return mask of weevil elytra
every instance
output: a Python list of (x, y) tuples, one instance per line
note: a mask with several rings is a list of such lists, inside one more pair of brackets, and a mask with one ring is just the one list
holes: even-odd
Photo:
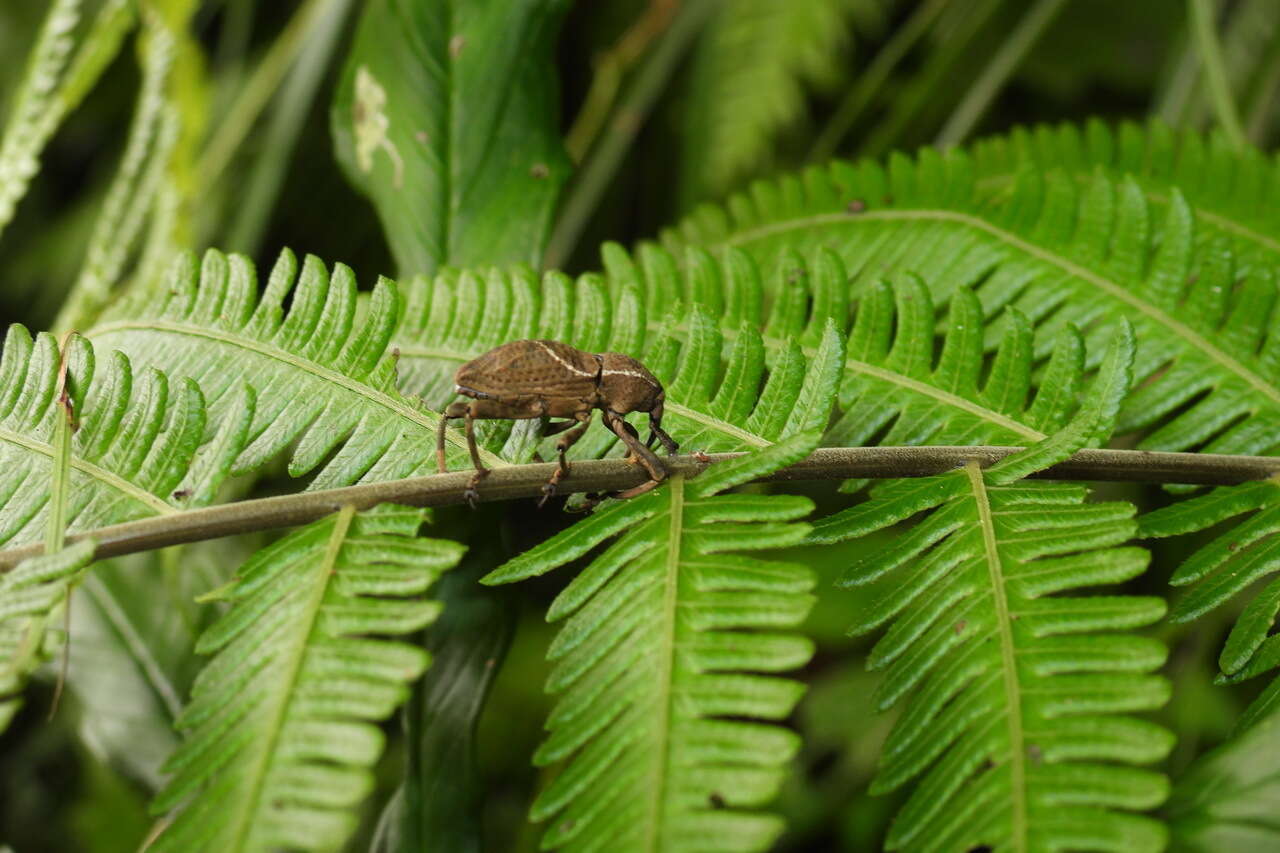
[[(595, 408), (601, 410), (603, 423), (628, 446), (628, 459), (644, 468), (651, 480), (613, 495), (619, 498), (633, 497), (651, 490), (667, 477), (667, 469), (651, 449), (656, 438), (672, 456), (679, 445), (661, 428), (666, 394), (660, 382), (636, 359), (617, 353), (588, 353), (559, 342), (547, 340), (518, 340), (498, 347), (461, 366), (455, 374), (455, 391), (472, 400), (454, 402), (446, 408), (437, 433), (437, 459), (440, 472), (446, 472), (445, 429), (448, 419), (465, 419), (465, 434), (476, 471), (467, 488), (467, 501), (475, 503), (477, 483), (490, 472), (481, 462), (475, 440), (473, 422), (477, 419), (567, 418), (549, 425), (543, 436), (562, 434), (557, 442), (558, 466), (543, 490), (540, 506), (556, 492), (557, 483), (570, 471), (565, 453), (589, 428)], [(648, 412), (651, 433), (643, 444), (634, 428), (622, 418), (630, 412)]]

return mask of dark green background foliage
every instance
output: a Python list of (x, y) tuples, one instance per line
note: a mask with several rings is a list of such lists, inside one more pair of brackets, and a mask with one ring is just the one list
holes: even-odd
[[(1280, 166), (1280, 19), (1271, 0), (1133, 0), (302, 0), (0, 0), (0, 307), (7, 325), (0, 367), (0, 548), (42, 543), (53, 552), (0, 575), (0, 851), (249, 850), (1003, 850), (1278, 850), (1280, 495), (1274, 480), (1218, 489), (1027, 479), (1085, 447), (1270, 455), (1280, 452)], [(436, 427), (460, 363), (520, 337), (639, 357), (666, 386), (666, 428), (686, 449), (747, 455), (583, 516), (518, 501), (434, 510), (348, 508), (289, 532), (243, 518), (235, 535), (103, 561), (64, 537), (140, 518), (175, 524), (211, 505), (434, 473)], [(1001, 445), (1027, 448), (996, 465), (921, 478), (839, 484), (753, 482), (823, 447)], [(486, 421), (476, 429), (487, 465), (508, 468), (555, 453), (535, 422)], [(579, 460), (623, 452), (599, 424), (571, 452)], [(470, 465), (461, 430), (448, 432), (450, 467)]]

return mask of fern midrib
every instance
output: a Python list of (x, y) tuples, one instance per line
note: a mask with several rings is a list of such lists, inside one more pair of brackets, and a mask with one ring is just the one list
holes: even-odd
[(280, 678), (276, 682), (282, 697), (267, 725), (268, 733), (254, 763), (251, 791), (244, 801), (248, 808), (244, 813), (230, 849), (234, 851), (244, 850), (251, 837), (246, 836), (258, 823), (263, 788), (270, 770), (269, 763), (275, 752), (301, 671), (309, 641), (314, 633), (320, 610), (332, 576), (337, 559), (355, 513), (354, 505), (345, 505), (336, 514), (333, 528), (320, 564), (314, 572), (314, 585), (298, 618), (307, 623), (306, 630), (299, 630), (292, 648), (286, 652)]
[(1024, 738), (1022, 726), (1021, 695), (1006, 586), (994, 526), (993, 516), (981, 468), (976, 461), (969, 461), (965, 467), (978, 513), (1000, 641), (1006, 704), (1006, 716), (1010, 747), (1011, 835), (1014, 850), (1024, 853), (1028, 850), (1027, 831), (1026, 777)]
[(661, 834), (658, 829), (662, 817), (666, 778), (669, 772), (671, 743), (670, 730), (674, 693), (672, 682), (674, 668), (676, 616), (680, 577), (680, 564), (685, 496), (683, 477), (677, 475), (668, 481), (668, 510), (670, 522), (665, 560), (661, 631), (658, 663), (659, 671), (655, 683), (660, 691), (656, 729), (656, 739), (649, 792), (649, 804), (644, 849), (658, 853), (663, 847)]
[[(146, 506), (157, 514), (164, 515), (177, 513), (178, 511), (158, 497), (111, 472), (72, 454), (71, 467), (88, 475), (128, 497)], [(9, 430), (0, 428), (0, 440), (7, 441), (36, 453), (42, 454), (54, 460), (54, 448), (49, 444), (32, 440), (27, 437)]]
[(846, 225), (861, 221), (926, 220), (958, 223), (984, 232), (1012, 247), (1093, 285), (1099, 290), (1133, 308), (1187, 343), (1191, 347), (1239, 378), (1275, 405), (1280, 406), (1280, 389), (1275, 388), (1237, 360), (1219, 349), (1198, 333), (1155, 306), (1138, 298), (1115, 282), (1098, 275), (1066, 258), (1044, 249), (978, 217), (953, 211), (930, 209), (863, 212), (853, 217), (847, 213), (814, 214), (741, 231), (724, 241), (722, 245), (735, 246), (795, 230), (827, 225)]
[[(1280, 241), (1268, 236), (1213, 210), (1194, 204), (1188, 198), (1188, 204), (1197, 219), (1213, 224), (1222, 229), (1254, 242), (1280, 255)], [(974, 182), (975, 187), (980, 188), (991, 186), (1001, 187), (1012, 185), (1016, 177), (1012, 172), (1002, 174), (990, 174)], [(1165, 205), (1170, 204), (1170, 196), (1165, 192), (1148, 188), (1147, 183), (1153, 179), (1143, 175), (1133, 175), (1138, 182), (1144, 184), (1143, 192), (1149, 199)], [(1076, 183), (1087, 185), (1092, 178), (1092, 173), (1073, 174)]]
[[(98, 326), (88, 333), (88, 337), (97, 338), (119, 331), (152, 331), (191, 335), (245, 350), (275, 360), (351, 392), (403, 417), (429, 431), (438, 427), (439, 416), (434, 416), (434, 420), (426, 420), (419, 411), (362, 382), (276, 347), (269, 346), (248, 338), (188, 324), (153, 320), (149, 321), (119, 321)], [(490, 451), (480, 448), (481, 457), (491, 467), (506, 467), (509, 463)], [(457, 447), (466, 448), (465, 439), (452, 429), (445, 432), (448, 440)]]

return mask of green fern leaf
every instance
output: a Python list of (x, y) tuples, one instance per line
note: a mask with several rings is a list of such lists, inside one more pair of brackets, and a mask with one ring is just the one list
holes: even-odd
[[(1123, 581), (1144, 571), (1148, 554), (1120, 544), (1135, 534), (1131, 505), (1087, 503), (1083, 486), (1044, 483), (993, 484), (973, 465), (922, 484), (903, 482), (884, 488), (875, 502), (891, 509), (902, 490), (929, 485), (941, 499), (936, 509), (888, 546), (856, 563), (845, 576), (846, 585), (875, 584), (880, 593), (856, 626), (859, 633), (893, 623), (871, 653), (871, 665), (886, 672), (877, 694), (882, 709), (910, 699), (885, 746), (873, 791), (890, 791), (921, 777), (890, 831), (888, 849), (949, 850), (985, 845), (1022, 849), (1162, 850), (1164, 827), (1149, 819), (1123, 812), (1157, 807), (1168, 791), (1161, 775), (1121, 765), (1159, 761), (1172, 746), (1172, 735), (1156, 725), (1117, 714), (1154, 709), (1168, 700), (1168, 683), (1150, 673), (1163, 663), (1166, 651), (1157, 641), (1122, 633), (1157, 621), (1165, 612), (1162, 599), (1125, 596), (1070, 597), (1052, 594), (1083, 586)], [(893, 524), (895, 512), (862, 519), (860, 532)]]
[[(529, 270), (454, 273), (414, 281), (408, 290), (406, 318), (395, 338), (404, 390), (420, 393), (437, 409), (453, 398), (452, 375), (459, 364), (505, 341), (533, 337), (559, 338), (591, 351), (611, 349), (639, 356), (668, 383), (687, 370), (675, 389), (677, 395), (697, 394), (674, 404), (689, 421), (679, 430), (721, 450), (761, 447), (759, 430), (747, 429), (765, 373), (785, 375), (805, 356), (815, 379), (830, 382), (831, 355), (839, 337), (846, 339), (843, 369), (835, 363), (841, 415), (823, 441), (827, 444), (1032, 444), (1065, 424), (1074, 411), (1085, 368), (1083, 339), (1070, 324), (1060, 331), (1032, 401), (1032, 327), (1019, 312), (1009, 311), (990, 371), (984, 363), (985, 325), (979, 300), (966, 288), (953, 296), (946, 331), (934, 342), (934, 308), (927, 288), (916, 276), (902, 275), (893, 286), (876, 280), (865, 289), (849, 329), (847, 270), (834, 252), (819, 249), (808, 258), (791, 252), (772, 289), (783, 295), (764, 316), (764, 277), (748, 255), (732, 248), (717, 258), (702, 250), (688, 249), (682, 266), (667, 250), (645, 245), (632, 257), (615, 245), (605, 244), (606, 276), (585, 275), (575, 283), (557, 272), (538, 278)], [(582, 456), (602, 453), (611, 440), (601, 435), (602, 444), (583, 443)], [(724, 341), (715, 342), (715, 318)], [(669, 367), (673, 357), (685, 367)]]
[[(106, 373), (95, 381), (95, 352), (85, 339), (72, 335), (68, 356), (68, 390), (79, 427), (72, 439), (70, 494), (66, 518), (70, 532), (151, 516), (169, 514), (182, 507), (211, 503), (244, 442), (255, 398), (244, 386), (226, 388), (231, 415), (215, 431), (207, 430), (204, 400), (194, 382), (186, 381), (171, 387), (164, 374), (150, 369), (135, 378), (128, 358), (113, 352)], [(53, 337), (43, 333), (33, 340), (23, 327), (14, 325), (6, 335), (0, 371), (0, 543), (28, 543), (41, 539), (48, 507), (54, 423), (60, 415), (56, 398), (59, 355)]]
[(1175, 189), (1182, 194), (1197, 217), (1196, 241), (1212, 252), (1217, 245), (1231, 246), (1241, 272), (1257, 267), (1272, 268), (1280, 261), (1280, 219), (1270, 201), (1280, 189), (1280, 168), (1260, 150), (1235, 148), (1221, 135), (1175, 130), (1157, 120), (1144, 125), (1126, 121), (1114, 127), (1095, 119), (1083, 125), (1065, 124), (1014, 128), (1009, 134), (976, 141), (971, 151), (980, 191), (994, 197), (1007, 193), (1021, 170), (1030, 167), (1046, 171), (1065, 169), (1079, 182), (1088, 182), (1099, 168), (1113, 176), (1132, 175), (1146, 193), (1154, 211), (1165, 211)]
[(157, 851), (220, 850), (339, 850), (356, 825), (355, 808), (373, 787), (370, 769), (382, 751), (383, 737), (377, 726), (408, 695), (406, 685), (427, 667), (426, 653), (415, 646), (367, 636), (402, 634), (423, 628), (437, 616), (439, 606), (420, 597), (442, 572), (457, 563), (463, 549), (455, 543), (414, 537), (426, 514), (420, 510), (387, 506), (357, 516), (351, 508), (297, 531), (254, 555), (220, 595), (233, 605), (201, 638), (197, 650), (214, 655), (195, 682), (191, 701), (177, 723), (186, 738), (167, 763), (170, 779), (151, 806), (156, 813), (172, 812), (150, 849)]
[(5, 730), (20, 706), (21, 692), (29, 675), (41, 662), (46, 650), (46, 629), (52, 612), (65, 602), (72, 585), (92, 559), (95, 545), (92, 540), (84, 540), (53, 554), (29, 559), (0, 577), (0, 733)]
[(754, 811), (777, 793), (783, 766), (799, 747), (795, 734), (764, 722), (786, 718), (801, 695), (801, 685), (768, 674), (804, 665), (813, 651), (809, 640), (780, 631), (799, 625), (812, 604), (813, 575), (805, 566), (745, 557), (730, 552), (783, 547), (799, 542), (809, 528), (795, 521), (810, 512), (811, 502), (798, 496), (717, 493), (802, 458), (815, 447), (820, 433), (805, 430), (757, 453), (715, 466), (693, 481), (680, 478), (649, 494), (609, 506), (501, 566), (485, 578), (484, 583), (506, 583), (546, 573), (622, 534), (586, 567), (554, 600), (547, 618), (566, 621), (548, 655), (555, 665), (547, 687), (562, 694), (549, 722), (550, 734), (534, 758), (538, 764), (565, 762), (562, 770), (537, 798), (531, 817), (551, 821), (542, 845), (573, 850), (765, 850), (783, 829), (778, 817)]
[(798, 0), (782, 5), (773, 0), (740, 0), (720, 8), (700, 35), (691, 63), (688, 98), (683, 110), (682, 194), (687, 203), (719, 196), (768, 165), (779, 132), (795, 126), (805, 116), (807, 87), (829, 88), (838, 81), (855, 20), (878, 15), (880, 3), (875, 0)]
[[(1141, 535), (1159, 538), (1199, 531), (1230, 520), (1231, 526), (1187, 557), (1170, 579), (1171, 585), (1191, 587), (1174, 605), (1169, 616), (1173, 623), (1187, 623), (1222, 606), (1280, 569), (1280, 482), (1273, 478), (1264, 481), (1220, 488), (1145, 515), (1140, 522)], [(1280, 606), (1280, 579), (1274, 579), (1256, 591), (1237, 618), (1219, 658), (1220, 683), (1236, 683), (1273, 671), (1280, 663), (1280, 642), (1272, 633)], [(1237, 722), (1237, 729), (1248, 728), (1280, 707), (1280, 677), (1266, 688)]]
[(118, 52), (124, 33), (133, 22), (134, 8), (125, 0), (111, 0), (102, 4), (92, 25), (84, 33), (77, 33), (82, 11), (82, 0), (59, 0), (48, 4), (44, 22), (32, 48), (24, 78), (13, 98), (0, 146), (0, 234), (10, 221), (17, 205), (39, 168), (39, 159), (43, 149), (66, 116), (75, 108)]
[[(809, 258), (787, 251), (770, 289), (780, 295), (766, 319), (763, 309), (764, 278), (751, 258), (739, 249), (726, 249), (719, 260), (701, 249), (687, 250), (682, 270), (671, 253), (652, 246), (642, 246), (634, 260), (616, 246), (605, 245), (605, 266), (619, 292), (634, 292), (630, 304), (705, 304), (721, 318), (721, 326), (760, 326), (767, 361), (793, 338), (800, 342), (803, 353), (812, 357), (825, 324), (847, 333), (846, 354), (838, 401), (841, 414), (823, 443), (856, 446), (872, 441), (887, 445), (952, 444), (1032, 444), (1063, 426), (1074, 412), (1085, 369), (1084, 340), (1071, 323), (1059, 330), (1039, 381), (1033, 384), (1033, 327), (1017, 309), (1006, 310), (996, 339), (971, 288), (958, 288), (951, 297), (945, 331), (935, 334), (935, 308), (928, 289), (919, 277), (902, 273), (892, 284), (876, 279), (863, 285), (851, 323), (848, 318), (848, 276), (842, 260), (828, 249), (818, 249)], [(990, 365), (983, 363), (992, 337), (996, 353)]]
[[(228, 390), (243, 382), (256, 388), (258, 401), (249, 429), (249, 442), (235, 463), (236, 473), (254, 470), (292, 445), (289, 472), (297, 477), (319, 468), (310, 487), (325, 488), (363, 481), (393, 479), (434, 471), (435, 431), (440, 416), (396, 391), (396, 356), (384, 352), (401, 312), (396, 285), (382, 278), (360, 314), (352, 271), (338, 264), (330, 278), (320, 260), (308, 256), (299, 275), (293, 254), (283, 251), (259, 299), (252, 264), (243, 257), (207, 252), (198, 276), (193, 257), (183, 256), (162, 293), (126, 302), (88, 334), (96, 341), (127, 353), (137, 362), (161, 366), (172, 375), (195, 379), (211, 401), (210, 410), (215, 422), (235, 412)], [(465, 441), (455, 430), (449, 430), (454, 464), (466, 464)], [(508, 464), (488, 449), (482, 455), (491, 467)], [(292, 296), (287, 313), (282, 302)]]
[(1082, 486), (1020, 481), (1022, 477), (1066, 457), (1088, 442), (1107, 439), (1124, 391), (1134, 346), (1130, 334), (1115, 339), (1089, 392), (1072, 421), (1047, 439), (983, 472), (976, 464), (936, 477), (891, 482), (875, 489), (871, 500), (816, 523), (810, 542), (835, 542), (862, 536), (926, 512), (889, 544), (855, 562), (842, 581), (847, 586), (875, 585), (871, 601), (854, 630), (860, 634), (891, 624), (870, 655), (870, 666), (886, 671), (876, 697), (881, 709), (909, 700), (884, 748), (873, 791), (890, 791), (922, 776), (889, 832), (888, 849), (945, 850), (973, 848), (1163, 850), (1165, 831), (1156, 821), (1123, 812), (1158, 806), (1168, 790), (1162, 775), (1116, 765), (1157, 761), (1172, 747), (1172, 735), (1155, 725), (1114, 714), (1158, 707), (1168, 698), (1168, 684), (1150, 673), (1164, 661), (1165, 648), (1156, 641), (1121, 633), (1157, 621), (1165, 612), (1162, 599), (1121, 596), (1068, 597), (1054, 594), (1080, 587), (1122, 581), (1143, 572), (1149, 556), (1141, 549), (1119, 546), (1136, 532), (1131, 505), (1088, 503)]
[[(1275, 287), (1270, 269), (1245, 268), (1240, 283), (1229, 251), (1195, 256), (1195, 219), (1183, 196), (1175, 190), (1158, 221), (1137, 181), (1096, 174), (1082, 187), (1067, 173), (1023, 170), (1008, 193), (993, 201), (975, 188), (973, 157), (962, 151), (939, 153), (925, 149), (915, 162), (896, 154), (887, 163), (838, 163), (755, 185), (720, 208), (705, 207), (665, 237), (669, 244), (744, 248), (764, 267), (784, 266), (793, 252), (832, 248), (856, 275), (852, 285), (858, 293), (887, 270), (917, 271), (934, 289), (934, 299), (948, 299), (962, 287), (972, 287), (987, 317), (1009, 304), (1035, 325), (1034, 357), (1047, 358), (1062, 329), (1072, 324), (1087, 330), (1086, 343), (1109, 339), (1122, 317), (1132, 322), (1139, 344), (1134, 373), (1138, 388), (1121, 411), (1119, 430), (1141, 430), (1168, 419), (1143, 439), (1142, 448), (1177, 450), (1201, 447), (1214, 452), (1261, 453), (1274, 447), (1280, 431), (1280, 386), (1275, 379), (1280, 337), (1268, 334)], [(985, 346), (994, 346), (1013, 314), (986, 330)]]
[[(458, 365), (503, 342), (527, 338), (559, 339), (591, 352), (616, 351), (640, 357), (666, 386), (666, 428), (684, 447), (720, 451), (758, 449), (799, 431), (827, 426), (843, 362), (843, 342), (834, 322), (794, 340), (784, 340), (772, 354), (755, 326), (744, 317), (740, 326), (727, 334), (701, 301), (650, 328), (644, 321), (647, 311), (634, 284), (585, 276), (575, 284), (560, 273), (548, 273), (540, 281), (528, 270), (518, 269), (506, 272), (446, 274), (416, 281), (410, 287), (406, 317), (395, 338), (404, 389), (423, 396), (432, 406), (441, 407), (454, 398), (453, 375)], [(617, 443), (612, 434), (597, 429), (575, 447), (574, 455), (582, 459), (601, 455)], [(508, 443), (503, 455), (514, 458), (513, 445)], [(773, 362), (766, 381), (766, 361)]]

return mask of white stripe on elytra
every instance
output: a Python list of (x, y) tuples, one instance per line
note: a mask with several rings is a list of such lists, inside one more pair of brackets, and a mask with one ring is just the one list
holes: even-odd
[(601, 370), (603, 375), (622, 375), (641, 379), (656, 387), (658, 387), (652, 378), (636, 371), (617, 369), (606, 369)]
[(536, 341), (546, 353), (567, 369), (581, 376), (596, 376), (595, 371), (591, 371), (585, 370), (567, 361), (557, 353), (547, 344), (541, 341)]

